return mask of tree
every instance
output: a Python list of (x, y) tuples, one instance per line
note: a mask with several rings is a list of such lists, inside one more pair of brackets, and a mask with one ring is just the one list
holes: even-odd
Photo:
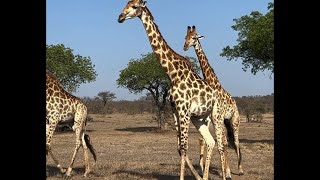
[[(142, 91), (146, 90), (150, 93), (153, 98), (154, 102), (153, 102), (157, 108), (157, 114), (159, 122), (159, 128), (163, 128), (165, 122), (164, 113), (166, 106), (166, 102), (168, 95), (168, 91), (170, 87), (170, 82), (168, 77), (162, 68), (159, 61), (154, 53), (149, 53), (143, 56), (139, 59), (131, 59), (129, 62), (128, 67), (120, 71), (119, 79), (118, 77), (117, 82), (119, 87), (127, 88), (131, 93), (142, 93)], [(185, 57), (190, 60), (196, 72), (199, 73), (200, 67), (196, 65), (197, 60), (195, 58)]]
[(95, 96), (97, 97), (95, 98), (100, 100), (104, 103), (104, 107), (105, 107), (107, 102), (110, 100), (112, 100), (116, 98), (115, 93), (113, 93), (109, 91), (102, 91), (104, 92), (99, 92), (97, 96)]
[(251, 67), (251, 73), (255, 74), (259, 71), (270, 70), (272, 74), (274, 71), (274, 11), (274, 7), (273, 3), (269, 3), (268, 8), (269, 12), (264, 15), (257, 11), (252, 11), (250, 15), (245, 15), (238, 19), (233, 19), (236, 24), (232, 26), (232, 30), (239, 31), (237, 40), (238, 44), (230, 48), (230, 46), (226, 46), (222, 51), (221, 56), (225, 56), (229, 60), (240, 58), (242, 59), (243, 69), (245, 71)]
[(96, 80), (97, 73), (94, 69), (95, 66), (92, 63), (90, 57), (84, 57), (77, 54), (73, 54), (73, 49), (66, 47), (62, 44), (58, 44), (56, 45), (46, 45), (46, 67), (50, 72), (54, 74), (56, 78), (60, 81), (61, 85), (69, 92), (76, 92), (77, 88), (83, 83), (91, 82)]

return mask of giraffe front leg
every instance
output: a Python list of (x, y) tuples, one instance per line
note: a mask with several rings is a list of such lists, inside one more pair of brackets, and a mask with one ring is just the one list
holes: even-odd
[(185, 162), (187, 162), (187, 164), (192, 173), (197, 180), (201, 180), (201, 178), (200, 176), (193, 166), (187, 154), (188, 148), (188, 136), (190, 121), (190, 117), (186, 116), (185, 117), (179, 116), (180, 132), (180, 144), (181, 160), (180, 179), (181, 180), (185, 179), (184, 178), (185, 166)]
[(49, 117), (47, 117), (50, 123), (46, 125), (46, 154), (51, 156), (53, 160), (56, 165), (56, 166), (60, 171), (61, 173), (65, 173), (66, 171), (66, 169), (62, 167), (55, 156), (51, 147), (51, 143), (54, 132), (59, 121), (59, 117), (58, 113), (56, 113)]
[(176, 113), (173, 113), (174, 123), (176, 129), (177, 137), (177, 150), (180, 156), (181, 156), (180, 147), (180, 127), (178, 123), (178, 119)]

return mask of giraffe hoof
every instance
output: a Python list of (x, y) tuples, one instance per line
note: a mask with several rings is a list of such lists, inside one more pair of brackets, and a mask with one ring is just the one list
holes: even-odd
[(230, 177), (226, 177), (226, 180), (232, 180), (232, 178)]
[(66, 179), (70, 179), (71, 177), (71, 175), (69, 175), (65, 174), (63, 178)]
[(239, 172), (239, 176), (241, 176), (245, 174), (243, 172)]
[(86, 172), (85, 172), (83, 176), (84, 177), (88, 177), (88, 176), (90, 172), (90, 171)]
[(66, 171), (65, 167), (64, 169), (63, 167), (60, 171), (61, 173), (65, 173)]

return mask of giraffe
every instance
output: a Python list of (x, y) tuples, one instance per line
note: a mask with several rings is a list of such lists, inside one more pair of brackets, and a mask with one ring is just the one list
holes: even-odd
[[(223, 126), (223, 118), (220, 114), (220, 110), (217, 105), (221, 103), (214, 92), (214, 89), (203, 80), (200, 77), (192, 68), (191, 63), (184, 57), (175, 52), (166, 42), (162, 36), (157, 26), (151, 13), (147, 7), (145, 1), (139, 0), (130, 0), (119, 15), (118, 22), (122, 24), (125, 20), (137, 17), (141, 20), (153, 51), (157, 56), (163, 69), (170, 80), (170, 86), (169, 95), (176, 127), (178, 134), (178, 151), (181, 157), (180, 166), (180, 180), (184, 180), (185, 162), (187, 164), (196, 179), (202, 179), (191, 163), (187, 153), (188, 147), (188, 134), (190, 121), (192, 122), (205, 141), (207, 148), (207, 153), (203, 175), (203, 179), (208, 179), (209, 173), (209, 169), (212, 152), (215, 142), (207, 126), (207, 116), (212, 118), (217, 138), (218, 149), (221, 154), (220, 159), (223, 165), (225, 163), (222, 139), (224, 135), (221, 127)], [(222, 169), (223, 179), (225, 179), (224, 169)]]
[[(81, 145), (82, 145), (84, 149), (85, 171), (84, 176), (86, 176), (90, 173), (90, 169), (88, 151), (88, 147), (92, 154), (96, 163), (96, 156), (95, 151), (90, 141), (89, 135), (85, 134), (87, 110), (86, 106), (80, 101), (80, 99), (70, 94), (64, 90), (60, 84), (52, 74), (47, 70), (46, 73), (46, 137), (46, 154), (51, 156), (61, 173), (65, 173), (66, 177), (71, 176), (72, 167), (78, 150)], [(59, 122), (67, 122), (73, 121), (73, 125), (72, 129), (76, 134), (76, 145), (71, 161), (67, 170), (62, 168), (52, 151), (51, 145), (53, 134)]]
[[(189, 47), (193, 46), (195, 50), (197, 56), (201, 67), (203, 76), (205, 80), (209, 85), (215, 89), (217, 97), (221, 99), (223, 103), (221, 105), (222, 113), (225, 120), (224, 121), (227, 130), (228, 140), (227, 142), (226, 135), (223, 140), (225, 155), (226, 162), (225, 166), (226, 172), (226, 176), (231, 178), (231, 175), (227, 157), (227, 151), (228, 141), (235, 150), (238, 160), (238, 167), (239, 175), (243, 175), (243, 172), (241, 164), (241, 153), (239, 143), (239, 132), (240, 118), (236, 102), (227, 91), (223, 88), (218, 79), (213, 69), (210, 65), (206, 56), (202, 48), (199, 40), (203, 38), (203, 36), (199, 36), (196, 31), (196, 27), (192, 25), (192, 29), (189, 25), (187, 28), (187, 34), (185, 38), (184, 51), (188, 51)], [(203, 154), (204, 144), (202, 139), (200, 139), (200, 166), (203, 170)]]

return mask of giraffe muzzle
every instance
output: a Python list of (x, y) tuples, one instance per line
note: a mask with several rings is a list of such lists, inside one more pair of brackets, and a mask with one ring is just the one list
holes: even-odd
[(125, 15), (124, 14), (120, 14), (118, 20), (119, 23), (123, 23), (125, 20)]

